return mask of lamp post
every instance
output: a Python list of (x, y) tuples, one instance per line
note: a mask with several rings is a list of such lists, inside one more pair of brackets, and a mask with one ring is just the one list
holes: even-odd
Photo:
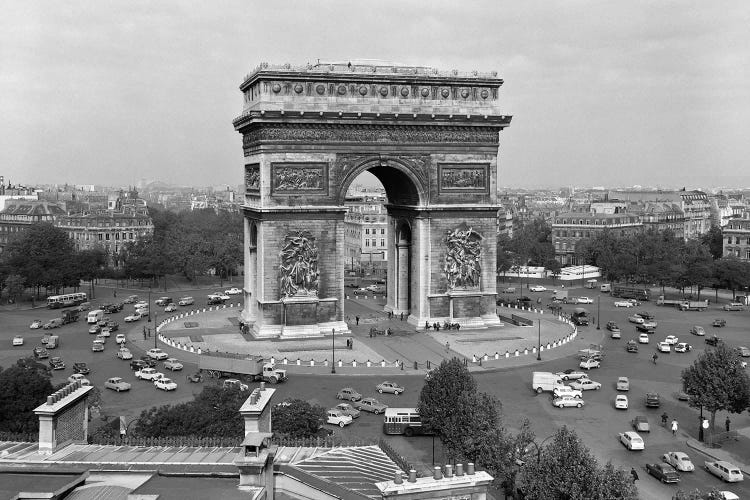
[(152, 293), (151, 286), (149, 287), (148, 298), (148, 320), (147, 320), (150, 324), (151, 320), (151, 291)]
[(708, 421), (704, 419), (703, 412), (703, 407), (701, 404), (700, 409), (700, 417), (699, 434), (698, 438), (700, 442), (704, 442), (704, 429), (706, 429), (708, 425)]
[(597, 298), (597, 330), (600, 330), (600, 321), (601, 317), (600, 308), (601, 296), (600, 294)]
[(331, 373), (334, 374), (336, 373), (335, 364), (335, 328), (332, 328), (332, 366)]
[(155, 310), (154, 315), (154, 348), (157, 348), (157, 344), (158, 326), (157, 314)]
[(539, 319), (538, 322), (538, 341), (537, 356), (537, 360), (541, 362), (541, 349), (540, 351), (541, 345), (541, 319)]

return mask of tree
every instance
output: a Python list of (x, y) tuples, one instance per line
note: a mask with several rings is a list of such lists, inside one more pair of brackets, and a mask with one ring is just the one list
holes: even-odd
[(713, 273), (718, 285), (726, 288), (732, 290), (734, 296), (736, 290), (743, 288), (750, 283), (750, 263), (742, 261), (733, 256), (729, 256), (714, 261), (713, 268)]
[(32, 410), (45, 401), (47, 397), (55, 391), (51, 381), (51, 374), (48, 367), (30, 357), (18, 360), (16, 364), (4, 370), (0, 369), (0, 385), (3, 389), (0, 393), (0, 431), (16, 433), (32, 433), (38, 431), (38, 419)]
[(521, 469), (519, 480), (526, 498), (530, 500), (590, 500), (637, 499), (637, 491), (628, 473), (621, 469), (616, 469), (610, 462), (601, 468), (591, 453), (581, 442), (574, 431), (564, 426), (556, 431), (550, 444), (539, 450), (539, 460), (529, 459)]
[(710, 429), (715, 429), (715, 419), (717, 411), (727, 411), (731, 413), (740, 413), (750, 407), (750, 377), (742, 366), (736, 351), (721, 343), (716, 348), (707, 350), (698, 357), (691, 366), (682, 371), (683, 390), (689, 397), (689, 406), (696, 408), (704, 408), (708, 410), (711, 422)]
[(696, 286), (698, 290), (698, 300), (700, 300), (701, 289), (712, 284), (713, 276), (713, 260), (708, 248), (698, 241), (692, 240), (687, 243), (685, 247), (685, 252), (683, 256), (684, 273), (680, 278), (680, 282), (686, 286)]
[(23, 277), (17, 274), (10, 274), (5, 280), (5, 285), (2, 291), (8, 296), (9, 302), (17, 302), (18, 297), (22, 296), (25, 289), (25, 285)]
[(723, 236), (721, 228), (717, 225), (713, 224), (707, 233), (702, 236), (700, 242), (708, 248), (713, 259), (720, 259), (723, 254)]
[(326, 409), (319, 405), (311, 404), (309, 402), (298, 399), (292, 399), (286, 401), (275, 407), (272, 413), (272, 428), (274, 432), (283, 435), (294, 438), (303, 438), (315, 436), (321, 427), (321, 423), (325, 420)]

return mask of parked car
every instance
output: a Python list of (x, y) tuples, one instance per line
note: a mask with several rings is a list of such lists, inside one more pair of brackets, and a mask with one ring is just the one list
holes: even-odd
[(634, 430), (638, 432), (650, 432), (650, 426), (646, 416), (641, 415), (637, 415), (632, 419), (631, 424)]
[(362, 395), (354, 389), (350, 387), (346, 387), (338, 391), (336, 398), (342, 400), (346, 400), (354, 402), (358, 401), (362, 399)]
[(576, 398), (581, 399), (582, 397), (582, 391), (578, 390), (566, 385), (560, 386), (555, 386), (553, 393), (553, 398), (568, 397)]
[(91, 383), (83, 374), (79, 373), (75, 373), (68, 377), (67, 381), (70, 383), (80, 382), (82, 386), (89, 386), (92, 384)]
[(49, 365), (52, 369), (53, 370), (60, 370), (65, 369), (65, 364), (62, 359), (61, 357), (53, 357), (49, 359)]
[(691, 327), (690, 332), (691, 334), (699, 336), (703, 336), (705, 335), (705, 331), (703, 327), (701, 326), (696, 326), (698, 325)]
[(618, 378), (616, 385), (616, 389), (619, 391), (629, 391), (629, 378), (623, 376)]
[(571, 396), (563, 396), (552, 399), (552, 405), (558, 408), (574, 407), (581, 408), (585, 403), (582, 399), (570, 397)]
[(133, 358), (133, 356), (131, 352), (128, 348), (122, 347), (118, 350), (117, 357), (120, 359), (125, 360), (129, 360)]
[(634, 307), (634, 303), (628, 300), (617, 300), (619, 301), (614, 301), (614, 306), (619, 308), (620, 307), (624, 307), (629, 308)]
[(618, 394), (615, 399), (615, 404), (614, 402), (615, 409), (623, 409), (627, 410), (628, 408), (628, 399), (626, 395)]
[(671, 344), (670, 344), (666, 342), (661, 342), (657, 343), (657, 351), (661, 352), (662, 353), (670, 353), (671, 351)]
[(147, 355), (151, 358), (157, 360), (163, 360), (168, 358), (168, 354), (160, 349), (158, 348), (152, 348), (147, 351)]
[(623, 433), (619, 433), (619, 439), (621, 443), (629, 450), (643, 450), (645, 447), (644, 441), (638, 433), (633, 431), (628, 431)]
[(676, 470), (686, 472), (691, 472), (695, 470), (694, 464), (691, 461), (689, 457), (686, 453), (677, 451), (667, 453), (662, 456), (662, 460), (676, 469)]
[(541, 285), (533, 285), (528, 287), (529, 291), (534, 292), (542, 292), (547, 290), (546, 287), (545, 287)]
[(173, 371), (183, 370), (183, 365), (178, 359), (174, 358), (169, 358), (164, 361), (164, 368)]
[(112, 377), (107, 380), (104, 384), (105, 388), (113, 390), (116, 392), (128, 391), (131, 387), (131, 383), (125, 382), (121, 377)]
[(85, 362), (75, 362), (73, 365), (73, 372), (76, 373), (84, 374), (88, 374), (90, 373), (90, 369)]
[(673, 335), (669, 335), (665, 338), (664, 342), (671, 345), (674, 345), (678, 343), (678, 337)]
[(32, 322), (29, 327), (31, 329), (38, 329), (42, 328), (43, 324), (43, 322), (42, 321), (37, 319)]
[(743, 311), (745, 307), (744, 306), (743, 304), (736, 302), (731, 302), (733, 303), (726, 304), (723, 306), (723, 310), (726, 311)]
[(169, 378), (161, 377), (154, 380), (154, 384), (156, 388), (166, 391), (172, 391), (177, 389), (177, 384)]
[(600, 368), (601, 364), (600, 361), (595, 359), (589, 358), (590, 359), (583, 360), (579, 363), (579, 367), (584, 369), (589, 370), (593, 368)]
[(345, 414), (337, 409), (329, 409), (326, 413), (326, 424), (337, 425), (342, 428), (352, 423), (353, 417)]
[(234, 287), (229, 289), (228, 289), (223, 292), (227, 295), (238, 295), (242, 293), (242, 289), (241, 289)]
[(579, 390), (597, 390), (601, 389), (601, 383), (597, 382), (587, 379), (582, 379), (573, 382), (569, 385), (573, 388)]
[(654, 392), (650, 392), (646, 394), (645, 406), (651, 408), (658, 408), (660, 405), (660, 397), (658, 393)]
[(675, 469), (670, 465), (665, 463), (650, 463), (646, 465), (647, 473), (664, 483), (678, 483), (680, 479), (679, 475)]
[(680, 342), (682, 343), (677, 343), (674, 347), (675, 352), (681, 353), (685, 353), (690, 351), (691, 349), (692, 351), (692, 346), (684, 342)]
[(726, 320), (722, 318), (715, 318), (712, 324), (713, 327), (725, 327), (726, 325)]
[(381, 394), (386, 393), (391, 393), (397, 395), (399, 395), (404, 392), (404, 387), (403, 387), (396, 383), (387, 381), (384, 381), (376, 386), (377, 392)]
[(12, 342), (12, 346), (23, 346), (24, 344), (24, 338), (21, 336), (17, 335), (13, 337)]
[(707, 471), (726, 482), (736, 482), (743, 481), (744, 477), (739, 468), (726, 461), (705, 461), (704, 466)]
[(556, 375), (563, 379), (564, 381), (573, 380), (577, 380), (583, 378), (588, 378), (588, 374), (584, 372), (577, 370), (567, 369), (561, 372), (557, 372)]
[(339, 403), (335, 408), (344, 414), (350, 416), (355, 419), (360, 416), (361, 412), (348, 403)]
[(649, 335), (645, 333), (641, 333), (638, 338), (638, 342), (642, 344), (647, 344), (651, 341), (649, 339)]
[(148, 380), (153, 381), (163, 377), (164, 376), (161, 372), (157, 372), (155, 368), (146, 367), (141, 369), (135, 373), (136, 378), (143, 380)]
[(631, 323), (638, 324), (642, 324), (645, 322), (644, 318), (636, 314), (628, 317), (628, 321)]
[(383, 413), (389, 407), (381, 402), (374, 398), (365, 398), (361, 400), (354, 402), (354, 407), (360, 410), (371, 412), (377, 415)]

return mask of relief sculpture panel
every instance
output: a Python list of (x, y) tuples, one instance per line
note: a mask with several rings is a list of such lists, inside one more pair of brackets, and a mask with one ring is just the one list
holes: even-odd
[(481, 263), (480, 265), (482, 236), (471, 228), (464, 225), (448, 232), (445, 242), (447, 251), (445, 259), (444, 270), (449, 289), (478, 289), (480, 282)]
[(281, 297), (317, 297), (319, 276), (318, 265), (318, 249), (313, 238), (309, 232), (303, 231), (298, 231), (286, 235), (282, 249), (279, 254), (280, 259), (279, 274)]
[(260, 187), (260, 167), (258, 163), (245, 165), (245, 185), (246, 191), (259, 191)]
[(328, 172), (326, 163), (272, 163), (272, 192), (275, 194), (292, 194), (296, 193), (311, 194), (327, 194), (328, 190)]
[(439, 188), (440, 192), (472, 193), (485, 194), (489, 193), (488, 164), (442, 164), (438, 166)]

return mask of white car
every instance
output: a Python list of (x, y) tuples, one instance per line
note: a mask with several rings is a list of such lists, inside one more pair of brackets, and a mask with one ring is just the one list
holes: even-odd
[(553, 393), (553, 397), (556, 398), (563, 397), (582, 398), (582, 391), (574, 389), (572, 387), (565, 385), (560, 386), (555, 386)]
[(590, 358), (582, 361), (579, 363), (579, 367), (585, 369), (589, 370), (593, 368), (600, 368), (600, 361), (593, 359)]
[(148, 350), (146, 354), (152, 359), (159, 360), (163, 360), (168, 358), (169, 357), (167, 353), (158, 348), (153, 348)]
[(744, 477), (740, 469), (727, 461), (705, 461), (704, 464), (706, 470), (710, 473), (727, 482), (736, 482), (743, 481)]
[(582, 379), (571, 383), (570, 385), (573, 389), (582, 390), (580, 391), (587, 390), (597, 390), (601, 389), (601, 383), (597, 382), (587, 379)]
[(157, 372), (154, 368), (145, 367), (140, 370), (135, 372), (135, 377), (142, 380), (149, 380), (153, 381), (165, 377), (161, 372)]
[(178, 304), (180, 306), (186, 306), (191, 305), (195, 302), (193, 297), (183, 297), (179, 299)]
[(214, 293), (209, 295), (209, 297), (214, 297), (219, 298), (223, 300), (230, 300), (231, 298), (229, 295), (223, 292), (216, 292)]
[(626, 395), (621, 395), (621, 394), (616, 396), (615, 403), (615, 409), (623, 409), (627, 410), (628, 408), (628, 399)]
[(644, 319), (644, 321), (642, 324), (643, 328), (653, 329), (657, 328), (658, 324), (656, 321), (652, 320), (648, 320)]
[(666, 353), (670, 353), (671, 351), (671, 344), (670, 344), (666, 342), (659, 342), (657, 345), (657, 349), (659, 352)]
[(669, 335), (665, 338), (664, 342), (671, 345), (674, 345), (678, 343), (678, 337), (673, 335)]
[(639, 434), (633, 431), (628, 431), (623, 433), (619, 433), (619, 439), (622, 444), (629, 450), (643, 450), (645, 447), (644, 441)]
[(547, 290), (546, 287), (539, 285), (534, 285), (529, 287), (529, 291), (534, 292), (542, 292)]
[(565, 381), (572, 380), (577, 380), (583, 378), (588, 378), (588, 374), (577, 370), (569, 369), (565, 371), (554, 373)]
[(624, 300), (620, 300), (622, 301), (615, 301), (614, 304), (615, 307), (623, 307), (630, 308), (634, 306), (632, 302)]
[(638, 342), (642, 344), (648, 344), (649, 342), (649, 336), (650, 335), (643, 333), (639, 335)]
[(353, 421), (353, 416), (345, 414), (341, 411), (337, 409), (328, 409), (326, 416), (326, 423), (333, 425), (337, 425), (342, 428), (347, 425), (351, 424)]
[(121, 344), (126, 343), (126, 335), (121, 333), (116, 335), (115, 341), (117, 344)]
[(555, 397), (552, 402), (553, 406), (560, 408), (570, 407), (574, 407), (581, 408), (585, 403), (582, 399), (574, 398), (569, 396)]
[(129, 360), (133, 358), (133, 356), (131, 352), (128, 348), (120, 348), (117, 354), (117, 358), (124, 360)]
[(164, 311), (167, 312), (173, 312), (177, 310), (177, 305), (174, 303), (170, 303), (165, 307)]
[(139, 320), (143, 317), (141, 313), (137, 312), (125, 317), (124, 320), (126, 322), (134, 322)]
[(155, 388), (167, 391), (177, 390), (177, 384), (168, 378), (162, 377), (155, 380), (154, 381)]
[(687, 454), (683, 452), (668, 452), (662, 456), (662, 460), (670, 465), (679, 471), (686, 472), (691, 472), (695, 470), (694, 464), (691, 461)]
[(705, 329), (701, 326), (696, 326), (698, 325), (691, 327), (690, 333), (694, 335), (701, 336), (705, 336)]
[(80, 381), (82, 386), (89, 386), (91, 385), (90, 381), (81, 374), (79, 373), (74, 373), (67, 379), (69, 383), (74, 383), (78, 381)]
[(41, 320), (35, 320), (30, 324), (29, 328), (32, 329), (39, 329), (43, 327), (43, 324)]
[(181, 370), (183, 369), (183, 365), (178, 359), (174, 358), (168, 358), (164, 363), (164, 367), (165, 369), (169, 369), (172, 371), (176, 371)]
[(645, 322), (644, 318), (636, 314), (628, 317), (628, 321), (631, 323), (638, 324), (642, 324)]
[(238, 295), (242, 293), (242, 290), (238, 288), (234, 287), (233, 288), (227, 289), (224, 293), (228, 295)]
[(140, 301), (134, 304), (134, 309), (148, 308), (149, 306), (148, 302), (144, 301)]
[(100, 335), (104, 337), (110, 337), (111, 335), (111, 330), (107, 328), (102, 328), (99, 333), (98, 335)]
[(684, 342), (680, 342), (682, 343), (677, 343), (674, 347), (675, 352), (684, 353), (688, 352), (692, 350), (692, 346)]
[(582, 304), (593, 304), (593, 299), (589, 297), (583, 296), (581, 296), (577, 298), (577, 303)]
[(24, 338), (21, 336), (14, 336), (12, 340), (12, 345), (15, 346), (22, 346), (24, 343)]

